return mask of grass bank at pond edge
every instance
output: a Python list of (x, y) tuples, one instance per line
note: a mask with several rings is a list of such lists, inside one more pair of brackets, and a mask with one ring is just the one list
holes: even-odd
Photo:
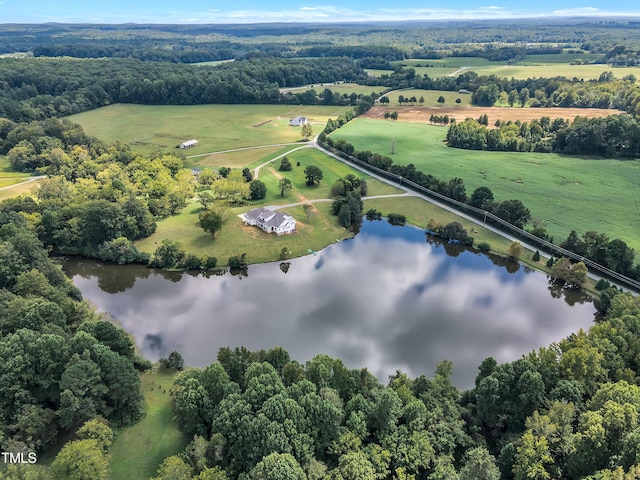
[(187, 441), (179, 430), (173, 414), (173, 400), (170, 394), (176, 371), (172, 370), (154, 370), (141, 373), (142, 389), (144, 399), (145, 417), (135, 424), (118, 432), (110, 453), (110, 479), (115, 480), (146, 479), (155, 476), (160, 465), (166, 457), (180, 453), (186, 447)]

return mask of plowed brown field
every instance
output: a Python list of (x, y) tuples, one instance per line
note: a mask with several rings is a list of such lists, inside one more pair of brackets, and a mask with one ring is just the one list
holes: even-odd
[(561, 118), (572, 120), (577, 116), (586, 117), (603, 117), (611, 115), (625, 113), (620, 110), (588, 108), (540, 108), (496, 107), (430, 107), (410, 106), (390, 107), (374, 106), (361, 117), (384, 119), (385, 112), (398, 111), (398, 120), (407, 122), (428, 123), (431, 115), (437, 115), (441, 116), (448, 115), (450, 119), (454, 117), (457, 123), (469, 118), (477, 119), (481, 115), (486, 113), (488, 117), (488, 125), (493, 126), (498, 119), (502, 121), (519, 121), (526, 122), (546, 116), (552, 119)]

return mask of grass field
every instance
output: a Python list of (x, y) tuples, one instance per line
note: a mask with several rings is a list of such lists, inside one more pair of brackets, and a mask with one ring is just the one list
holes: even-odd
[(173, 416), (172, 400), (169, 391), (172, 386), (175, 372), (171, 370), (146, 371), (141, 375), (142, 391), (145, 399), (144, 404), (146, 415), (142, 420), (118, 433), (110, 453), (111, 480), (147, 479), (156, 475), (158, 467), (166, 457), (180, 453), (185, 447), (187, 442), (178, 428)]
[(281, 92), (288, 92), (299, 93), (307, 90), (314, 89), (319, 94), (326, 89), (329, 89), (339, 95), (355, 93), (358, 95), (369, 95), (373, 93), (378, 93), (384, 90), (387, 87), (377, 86), (369, 86), (350, 83), (341, 83), (337, 84), (316, 84), (304, 86), (302, 87), (281, 89)]
[[(108, 142), (118, 141), (129, 144), (135, 152), (148, 153), (160, 150), (176, 154), (193, 155), (251, 146), (296, 142), (301, 140), (300, 128), (289, 126), (289, 119), (299, 115), (306, 116), (312, 123), (316, 122), (324, 126), (329, 118), (335, 118), (351, 107), (306, 106), (292, 105), (206, 105), (184, 106), (158, 106), (117, 104), (68, 117), (72, 121), (79, 123), (87, 133)], [(198, 145), (186, 151), (175, 149), (176, 145), (188, 139), (198, 139)]]
[[(576, 60), (589, 62), (602, 57), (602, 55), (588, 54), (574, 54), (566, 50), (560, 54), (551, 54), (529, 55), (519, 62), (508, 66), (505, 61), (493, 62), (483, 58), (469, 57), (450, 57), (442, 59), (411, 59), (393, 63), (413, 68), (417, 75), (427, 75), (432, 78), (446, 76), (455, 72), (462, 68), (476, 72), (480, 75), (496, 75), (501, 77), (521, 79), (540, 77), (548, 78), (558, 76), (564, 76), (570, 79), (575, 78), (587, 80), (596, 79), (605, 71), (611, 71), (615, 77), (620, 78), (632, 74), (640, 77), (640, 67), (615, 67), (611, 68), (606, 64), (570, 65)], [(392, 70), (384, 70), (366, 69), (370, 75), (378, 77), (384, 74), (391, 74)]]
[[(448, 91), (431, 90), (409, 89), (411, 90), (393, 91), (386, 95), (389, 99), (391, 103), (383, 105), (391, 106), (408, 105), (407, 103), (400, 104), (398, 101), (399, 96), (402, 95), (406, 98), (415, 96), (418, 100), (421, 96), (425, 99), (424, 103), (415, 102), (413, 105), (429, 107), (439, 107), (443, 106), (454, 107), (466, 107), (471, 106), (471, 95)], [(445, 103), (438, 103), (437, 101), (440, 96), (444, 97)], [(455, 103), (455, 102), (458, 97), (461, 101), (460, 105)]]
[[(347, 140), (360, 150), (368, 150), (393, 157), (394, 163), (403, 164), (413, 163), (418, 169), (444, 180), (456, 177), (464, 179), (468, 195), (479, 186), (490, 187), (498, 201), (515, 198), (520, 199), (531, 211), (533, 216), (543, 220), (551, 234), (557, 239), (564, 239), (573, 228), (580, 233), (590, 230), (607, 233), (611, 238), (620, 238), (638, 251), (640, 247), (640, 160), (627, 161), (573, 157), (554, 154), (469, 151), (447, 147), (444, 142), (447, 129), (428, 125), (363, 119), (356, 119), (333, 133), (331, 138)], [(391, 145), (394, 141), (396, 154), (390, 155)]]
[[(190, 202), (181, 214), (158, 221), (158, 230), (151, 236), (136, 243), (140, 250), (152, 253), (163, 239), (168, 238), (179, 241), (187, 252), (199, 255), (215, 256), (221, 265), (226, 265), (230, 256), (246, 253), (249, 263), (260, 263), (277, 260), (280, 252), (285, 245), (292, 252), (291, 257), (306, 255), (308, 249), (318, 250), (340, 239), (346, 238), (351, 235), (338, 225), (336, 217), (329, 214), (331, 203), (313, 203), (314, 213), (308, 218), (302, 206), (290, 207), (282, 210), (296, 217), (298, 233), (280, 237), (263, 232), (255, 227), (247, 226), (236, 216), (255, 206), (233, 208), (221, 231), (213, 240), (198, 224), (198, 215), (203, 207), (195, 200)], [(328, 198), (331, 187), (335, 180), (352, 172), (361, 179), (363, 174), (313, 149), (304, 149), (288, 155), (294, 166), (292, 172), (277, 172), (278, 160), (274, 166), (263, 167), (259, 177), (268, 186), (267, 198), (259, 205), (282, 205), (314, 199)], [(306, 187), (303, 170), (307, 165), (317, 165), (323, 172), (323, 181), (313, 187)], [(399, 190), (376, 180), (369, 179), (369, 195), (400, 193)], [(284, 198), (280, 196), (277, 184), (280, 176), (286, 176), (292, 180), (293, 188)], [(298, 161), (302, 164), (296, 167)]]

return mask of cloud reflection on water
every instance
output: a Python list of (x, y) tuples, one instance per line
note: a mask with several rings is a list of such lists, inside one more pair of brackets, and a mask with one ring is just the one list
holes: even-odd
[(360, 234), (352, 241), (330, 247), (318, 255), (292, 260), (289, 271), (284, 275), (276, 264), (250, 266), (248, 277), (241, 279), (227, 275), (208, 278), (187, 276), (174, 283), (157, 274), (136, 281), (132, 289), (112, 295), (102, 292), (95, 277), (74, 279), (84, 296), (118, 320), (135, 338), (144, 356), (154, 360), (178, 349), (189, 365), (204, 366), (215, 360), (218, 347), (243, 345), (252, 350), (283, 346), (294, 359), (303, 362), (321, 352), (340, 358), (351, 368), (366, 367), (383, 381), (398, 368), (413, 377), (423, 374), (432, 375), (438, 362), (446, 358), (454, 362), (454, 381), (461, 388), (472, 387), (479, 363), (489, 355), (499, 362), (511, 361), (532, 350), (558, 340), (591, 324), (594, 309), (590, 303), (569, 307), (562, 299), (551, 298), (545, 275), (520, 271), (512, 276), (483, 257), (466, 251), (454, 260), (441, 249), (415, 239), (391, 238)]

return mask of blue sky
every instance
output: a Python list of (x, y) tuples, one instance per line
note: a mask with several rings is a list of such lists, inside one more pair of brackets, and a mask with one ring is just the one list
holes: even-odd
[(144, 0), (140, 1), (106, 0), (0, 0), (0, 23), (82, 22), (99, 23), (244, 23), (284, 21), (309, 22), (437, 19), (467, 19), (548, 16), (586, 16), (609, 15), (640, 16), (640, 4), (635, 0), (573, 0), (541, 0), (533, 2), (508, 0), (459, 0), (454, 3), (431, 0), (306, 0), (296, 1), (286, 0), (238, 1), (204, 0)]

